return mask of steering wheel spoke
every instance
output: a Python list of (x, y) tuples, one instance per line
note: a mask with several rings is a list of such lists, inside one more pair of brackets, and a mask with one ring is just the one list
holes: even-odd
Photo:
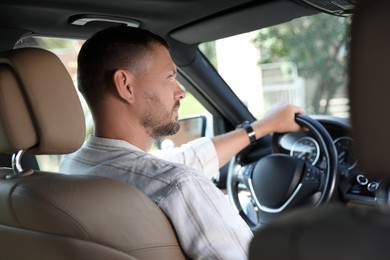
[(249, 191), (249, 185), (251, 182), (251, 177), (253, 169), (255, 166), (255, 164), (247, 164), (249, 165), (242, 166), (240, 170), (238, 172), (236, 176), (236, 180), (238, 181), (239, 185), (244, 185), (247, 190)]

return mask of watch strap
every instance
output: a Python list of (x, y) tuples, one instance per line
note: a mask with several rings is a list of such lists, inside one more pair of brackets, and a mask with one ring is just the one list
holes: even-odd
[(251, 126), (249, 122), (250, 121), (246, 121), (241, 124), (237, 126), (237, 129), (241, 129), (240, 128), (247, 130), (246, 131), (251, 145), (252, 144), (256, 141), (256, 134), (252, 127)]

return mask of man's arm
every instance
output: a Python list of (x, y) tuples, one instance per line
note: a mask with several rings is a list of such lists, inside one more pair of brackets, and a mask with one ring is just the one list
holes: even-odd
[[(295, 122), (295, 114), (305, 113), (302, 108), (286, 103), (279, 103), (272, 106), (270, 110), (266, 113), (262, 119), (254, 122), (251, 125), (256, 134), (256, 139), (258, 139), (273, 132), (293, 132), (302, 130), (302, 127)], [(238, 129), (227, 133), (217, 136), (212, 139), (218, 156), (220, 167), (227, 163), (233, 156), (248, 145), (250, 144), (248, 135), (245, 129)]]
[(154, 155), (160, 158), (174, 163), (183, 164), (190, 167), (194, 168), (210, 177), (214, 176), (219, 173), (219, 163), (217, 154), (215, 148), (214, 144), (211, 139), (207, 137), (202, 137), (204, 138), (199, 138), (181, 146), (176, 148), (165, 150), (160, 150), (153, 152), (153, 156)]

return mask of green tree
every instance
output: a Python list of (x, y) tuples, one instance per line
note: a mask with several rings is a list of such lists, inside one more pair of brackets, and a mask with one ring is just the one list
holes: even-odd
[[(260, 63), (268, 63), (286, 61), (294, 62), (297, 66), (299, 75), (305, 78), (306, 81), (315, 82), (315, 90), (306, 95), (308, 105), (305, 110), (310, 113), (319, 113), (324, 114), (328, 113), (329, 100), (338, 95), (344, 96), (347, 94), (339, 92), (345, 90), (346, 80), (346, 58), (348, 54), (348, 31), (350, 19), (342, 17), (337, 17), (326, 14), (320, 14), (313, 16), (300, 18), (285, 24), (275, 26), (261, 30), (253, 41), (256, 47), (260, 49), (261, 57)], [(320, 106), (320, 100), (326, 100), (325, 106)]]
[(217, 69), (218, 67), (217, 59), (216, 54), (216, 50), (215, 41), (211, 41), (213, 42), (206, 42), (199, 45), (199, 48), (204, 55), (206, 56), (209, 61), (213, 66), (213, 67)]

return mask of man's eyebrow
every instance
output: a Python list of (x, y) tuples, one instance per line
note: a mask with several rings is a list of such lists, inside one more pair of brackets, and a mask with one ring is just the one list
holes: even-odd
[(176, 65), (171, 63), (172, 64), (167, 64), (166, 67), (167, 70), (172, 71), (176, 74), (177, 72), (177, 66)]

